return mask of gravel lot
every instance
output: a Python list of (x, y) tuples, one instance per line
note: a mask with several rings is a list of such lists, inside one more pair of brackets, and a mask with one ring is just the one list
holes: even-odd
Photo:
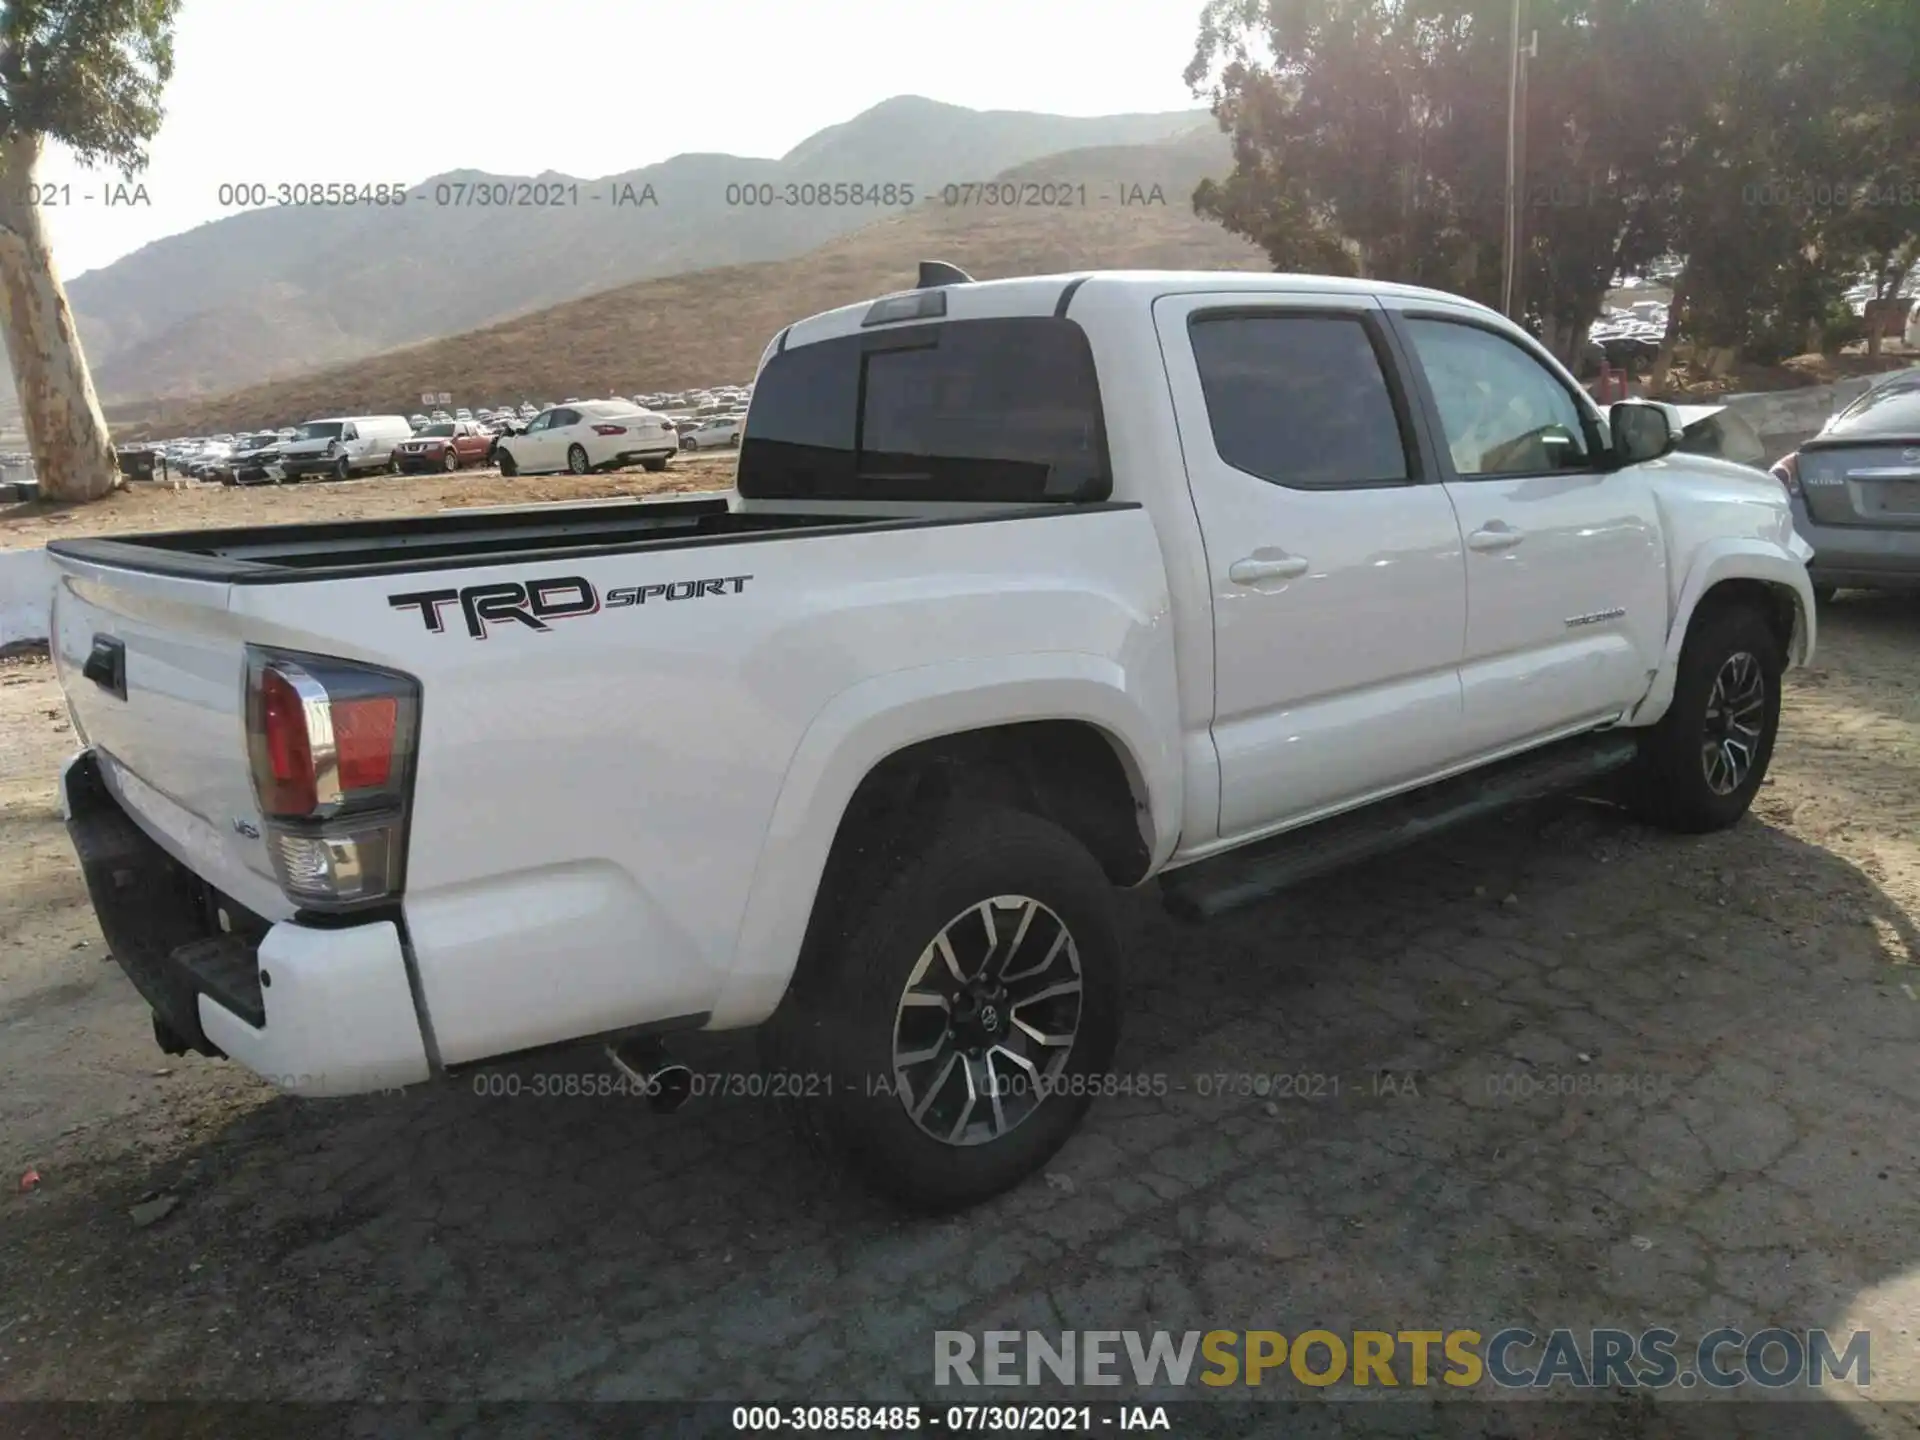
[[(1134, 979), (1121, 1068), (1170, 1076), (1167, 1097), (1103, 1100), (1046, 1178), (956, 1220), (906, 1221), (809, 1164), (765, 1101), (709, 1099), (662, 1118), (621, 1099), (488, 1098), (462, 1083), (355, 1101), (295, 1102), (216, 1062), (160, 1055), (135, 992), (106, 957), (54, 807), (53, 771), (74, 742), (44, 660), (0, 665), (0, 1163), (0, 1398), (952, 1400), (932, 1387), (933, 1332), (940, 1328), (1380, 1329), (1670, 1325), (1692, 1340), (1718, 1325), (1865, 1328), (1874, 1333), (1871, 1398), (1799, 1411), (1784, 1433), (1913, 1435), (1920, 1392), (1920, 1142), (1913, 1040), (1920, 1031), (1920, 604), (1855, 594), (1827, 610), (1818, 667), (1793, 681), (1773, 777), (1751, 818), (1727, 835), (1689, 840), (1646, 833), (1599, 804), (1557, 801), (1461, 832), (1206, 928), (1178, 927), (1145, 891), (1124, 898)], [(1285, 1433), (1434, 1434), (1436, 1398), (1473, 1433), (1666, 1435), (1712, 1409), (1675, 1392), (1655, 1410), (1636, 1400), (1487, 1431), (1464, 1394), (1332, 1408), (1287, 1381)], [(1316, 1099), (1223, 1098), (1198, 1076), (1325, 1075), (1339, 1088)], [(697, 1070), (744, 1064), (745, 1045), (714, 1036), (682, 1051)], [(586, 1054), (519, 1065), (517, 1074), (598, 1071)], [(146, 1228), (128, 1212), (156, 1194), (177, 1204)], [(1591, 1076), (1603, 1094), (1549, 1094), (1559, 1076)]]

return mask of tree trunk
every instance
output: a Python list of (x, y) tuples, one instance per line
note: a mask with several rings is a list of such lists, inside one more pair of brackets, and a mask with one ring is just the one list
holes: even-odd
[(1648, 394), (1660, 394), (1665, 392), (1681, 331), (1682, 314), (1688, 282), (1688, 269), (1684, 267), (1676, 278), (1670, 295), (1667, 321), (1663, 338), (1648, 381)]
[(72, 313), (56, 269), (32, 195), (33, 175), (42, 150), (39, 137), (25, 137), (0, 144), (0, 321), (37, 478), (44, 498), (85, 501), (103, 497), (120, 483), (118, 462), (75, 330)]

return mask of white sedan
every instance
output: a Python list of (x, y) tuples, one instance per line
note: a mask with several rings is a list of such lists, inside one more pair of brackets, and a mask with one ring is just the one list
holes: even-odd
[(662, 415), (620, 401), (585, 401), (541, 411), (519, 435), (499, 437), (495, 451), (502, 476), (563, 471), (578, 474), (637, 463), (652, 471), (664, 469), (680, 443)]
[(682, 431), (679, 437), (679, 444), (682, 449), (690, 451), (739, 445), (743, 421), (736, 417), (713, 417), (700, 420), (694, 428)]

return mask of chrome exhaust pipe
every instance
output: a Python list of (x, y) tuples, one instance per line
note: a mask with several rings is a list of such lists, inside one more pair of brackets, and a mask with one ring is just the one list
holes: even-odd
[(651, 1109), (660, 1114), (672, 1113), (683, 1107), (692, 1095), (692, 1072), (688, 1067), (672, 1059), (659, 1042), (648, 1037), (636, 1037), (605, 1046), (605, 1054), (612, 1065), (648, 1102)]

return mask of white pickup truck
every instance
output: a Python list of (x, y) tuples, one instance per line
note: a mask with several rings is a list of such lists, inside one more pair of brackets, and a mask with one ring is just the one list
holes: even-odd
[(1816, 614), (1785, 491), (1764, 472), (1677, 451), (1671, 412), (1639, 401), (1602, 411), (1524, 331), (1479, 305), (1425, 290), (1339, 279), (1234, 273), (1101, 273), (983, 282), (928, 264), (916, 289), (797, 321), (762, 356), (732, 492), (689, 498), (55, 542), (54, 655), (84, 749), (62, 776), (69, 823), (111, 950), (151, 1005), (163, 1048), (231, 1057), (291, 1092), (325, 1096), (405, 1086), (548, 1046), (593, 1041), (623, 1074), (661, 1087), (667, 1031), (762, 1026), (767, 1084), (873, 1183), (917, 1207), (962, 1206), (1017, 1183), (1065, 1142), (1112, 1063), (1122, 1003), (1113, 889), (1157, 880), (1176, 913), (1202, 917), (1505, 802), (1600, 780), (1656, 824), (1699, 833), (1742, 816), (1770, 762), (1785, 667), (1811, 658)]

